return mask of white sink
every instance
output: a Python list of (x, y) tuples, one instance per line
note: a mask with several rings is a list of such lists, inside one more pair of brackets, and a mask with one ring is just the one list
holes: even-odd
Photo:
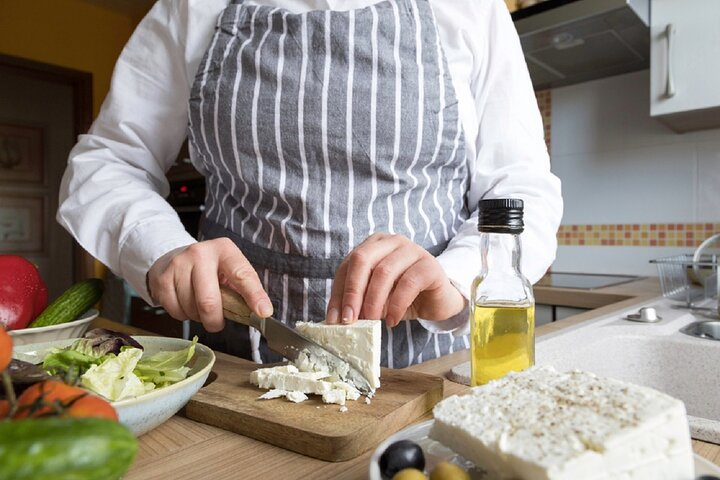
[[(659, 298), (645, 304), (636, 306), (632, 310), (617, 312), (577, 326), (539, 337), (536, 346), (536, 364), (541, 365), (551, 365), (560, 370), (578, 369), (651, 387), (664, 392), (685, 402), (693, 438), (720, 444), (720, 341), (693, 337), (679, 332), (680, 328), (693, 322), (709, 320), (671, 307), (671, 302)], [(625, 315), (636, 313), (641, 306), (653, 306), (663, 319), (656, 323), (638, 323), (622, 319)]]

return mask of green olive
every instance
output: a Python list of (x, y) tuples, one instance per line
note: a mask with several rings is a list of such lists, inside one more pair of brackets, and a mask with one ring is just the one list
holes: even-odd
[(392, 480), (427, 480), (426, 475), (420, 470), (413, 468), (405, 468), (396, 473), (392, 478)]
[(469, 474), (458, 465), (447, 462), (441, 462), (434, 467), (430, 475), (430, 480), (470, 480)]

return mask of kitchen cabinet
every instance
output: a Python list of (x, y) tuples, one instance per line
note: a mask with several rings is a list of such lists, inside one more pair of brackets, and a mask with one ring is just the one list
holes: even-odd
[(591, 309), (554, 305), (540, 304), (536, 304), (535, 309), (535, 323), (537, 327), (554, 321), (561, 320), (570, 316), (586, 312)]
[(650, 104), (651, 116), (656, 118), (677, 132), (681, 132), (720, 127), (720, 41), (720, 0), (653, 0), (651, 4), (651, 73)]

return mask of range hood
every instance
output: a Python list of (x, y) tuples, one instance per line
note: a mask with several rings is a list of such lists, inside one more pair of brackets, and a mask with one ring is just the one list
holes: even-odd
[(649, 0), (548, 0), (517, 11), (511, 15), (519, 35), (534, 88), (538, 90), (568, 85), (643, 69), (649, 68), (650, 48), (649, 21)]

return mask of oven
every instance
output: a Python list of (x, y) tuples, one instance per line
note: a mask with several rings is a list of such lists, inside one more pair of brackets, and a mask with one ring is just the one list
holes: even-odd
[(186, 180), (175, 180), (170, 182), (170, 193), (167, 200), (177, 213), (186, 230), (194, 237), (198, 238), (199, 226), (201, 217), (205, 209), (205, 197), (206, 187), (204, 178), (195, 178)]

